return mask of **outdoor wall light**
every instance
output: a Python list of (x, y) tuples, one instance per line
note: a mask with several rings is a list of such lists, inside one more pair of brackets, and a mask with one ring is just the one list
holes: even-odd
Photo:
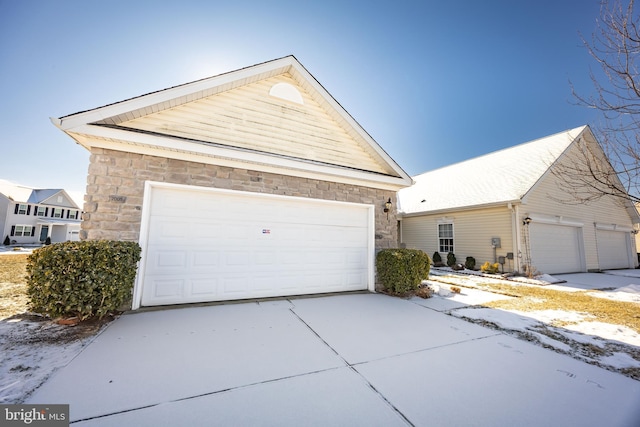
[(532, 220), (531, 218), (527, 216), (523, 221), (523, 225), (528, 225), (530, 224)]
[(389, 217), (389, 211), (391, 210), (392, 204), (390, 197), (387, 202), (385, 202), (384, 206), (385, 206), (383, 210), (387, 215), (387, 220)]

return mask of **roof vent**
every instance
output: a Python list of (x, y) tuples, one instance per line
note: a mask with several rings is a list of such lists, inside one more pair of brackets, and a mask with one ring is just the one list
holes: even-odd
[(302, 105), (304, 104), (302, 96), (298, 89), (292, 85), (287, 83), (278, 83), (270, 88), (269, 95), (271, 96), (289, 101)]

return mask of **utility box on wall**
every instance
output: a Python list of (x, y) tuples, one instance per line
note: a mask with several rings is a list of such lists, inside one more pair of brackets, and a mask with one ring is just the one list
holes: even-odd
[(501, 248), (501, 240), (502, 239), (495, 237), (491, 239), (491, 243), (492, 247), (497, 248)]

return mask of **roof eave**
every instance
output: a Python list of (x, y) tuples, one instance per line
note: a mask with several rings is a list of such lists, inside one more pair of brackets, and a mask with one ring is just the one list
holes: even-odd
[(503, 207), (508, 208), (509, 205), (523, 204), (521, 199), (515, 199), (513, 200), (508, 200), (483, 204), (463, 206), (439, 209), (408, 213), (402, 212), (398, 212), (398, 216), (401, 218), (405, 218), (422, 216), (446, 214), (456, 212), (476, 210)]

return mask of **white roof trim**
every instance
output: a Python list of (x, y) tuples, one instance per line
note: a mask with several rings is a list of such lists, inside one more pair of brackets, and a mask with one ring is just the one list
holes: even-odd
[(273, 173), (365, 186), (375, 183), (380, 188), (396, 191), (407, 186), (402, 178), (330, 165), (309, 162), (266, 153), (204, 143), (196, 143), (175, 138), (154, 135), (92, 125), (83, 125), (68, 133), (81, 145), (89, 149), (93, 147), (184, 160), (188, 161), (257, 170)]
[[(398, 177), (390, 177), (398, 188), (406, 187), (412, 184), (412, 179), (373, 139), (292, 55), (282, 58), (223, 74), (151, 93), (94, 109), (58, 118), (51, 118), (52, 123), (68, 134), (83, 133), (88, 136), (93, 135), (101, 138), (105, 137), (101, 126), (87, 126), (123, 114), (131, 114), (141, 116), (158, 110), (158, 105), (163, 104), (160, 109), (168, 108), (212, 95), (221, 91), (240, 86), (287, 72), (301, 79), (315, 91), (329, 107), (333, 109), (347, 126), (361, 137), (372, 151), (396, 173)], [(176, 139), (164, 137), (167, 141), (161, 142), (162, 137), (158, 137), (152, 142), (165, 150), (175, 150)], [(119, 136), (121, 141), (138, 140), (140, 134), (132, 131), (126, 131), (127, 137)], [(362, 171), (374, 182), (381, 180), (375, 173)], [(239, 160), (249, 162), (248, 155), (244, 154)], [(202, 151), (192, 147), (189, 151), (196, 153)], [(184, 141), (185, 144), (195, 146), (194, 142)], [(334, 174), (341, 169), (334, 168)], [(268, 161), (263, 156), (260, 161)], [(307, 163), (300, 161), (298, 165)], [(80, 144), (89, 148), (85, 143)], [(147, 145), (152, 140), (148, 139)], [(275, 155), (268, 158), (274, 159)], [(239, 154), (239, 150), (233, 152)]]

